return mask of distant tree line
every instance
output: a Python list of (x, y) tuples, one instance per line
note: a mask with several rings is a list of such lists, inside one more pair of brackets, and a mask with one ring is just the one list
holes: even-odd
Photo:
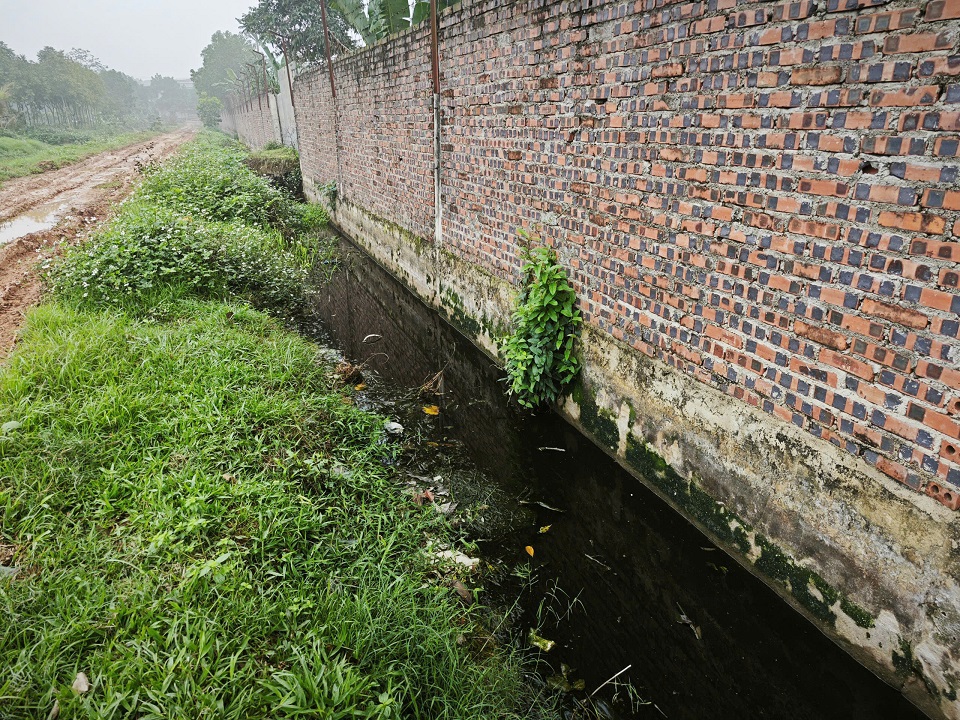
[(87, 51), (76, 49), (66, 52), (47, 47), (38, 52), (36, 61), (31, 61), (0, 42), (0, 126), (46, 126), (70, 128), (89, 128), (107, 124), (133, 127), (146, 125), (157, 119), (173, 121), (182, 113), (194, 113), (196, 105), (196, 95), (192, 89), (183, 87), (175, 78), (156, 75), (147, 84), (119, 71), (107, 68)]

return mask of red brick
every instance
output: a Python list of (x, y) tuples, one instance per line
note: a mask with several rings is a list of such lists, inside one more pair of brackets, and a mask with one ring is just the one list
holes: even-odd
[(848, 346), (848, 339), (840, 333), (835, 332), (823, 327), (812, 326), (797, 320), (794, 324), (794, 332), (799, 335), (819, 344), (838, 350), (845, 350)]
[(824, 66), (818, 65), (813, 67), (801, 68), (797, 68), (792, 71), (790, 80), (791, 84), (804, 86), (811, 85), (826, 85), (835, 84), (841, 81), (843, 73), (842, 67), (838, 66)]
[(929, 52), (935, 50), (951, 49), (952, 45), (948, 32), (937, 33), (916, 33), (887, 36), (884, 41), (883, 51), (888, 54)]
[(840, 353), (824, 349), (819, 353), (819, 359), (834, 367), (838, 368), (865, 380), (873, 380), (875, 373), (874, 369), (869, 364), (847, 355), (841, 355)]
[(870, 104), (874, 106), (911, 107), (922, 105), (930, 105), (936, 102), (940, 93), (939, 87), (935, 85), (928, 85), (916, 87), (909, 87), (898, 90), (874, 90), (870, 96)]
[(929, 318), (921, 313), (911, 309), (877, 301), (867, 298), (862, 302), (860, 309), (864, 314), (884, 319), (902, 325), (919, 329), (925, 328), (929, 322)]
[(953, 511), (960, 509), (960, 493), (955, 489), (941, 483), (935, 482), (931, 482), (926, 485), (925, 490), (926, 494), (934, 498)]
[(901, 231), (920, 232), (931, 234), (940, 234), (944, 232), (946, 223), (943, 217), (927, 214), (907, 212), (884, 211), (880, 213), (878, 220), (879, 224), (888, 227), (901, 229)]

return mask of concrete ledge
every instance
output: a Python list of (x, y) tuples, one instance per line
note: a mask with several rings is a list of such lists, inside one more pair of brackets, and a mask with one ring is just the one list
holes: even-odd
[[(558, 410), (762, 579), (834, 640), (932, 716), (960, 720), (960, 517), (934, 500), (897, 484), (857, 457), (625, 346), (604, 332), (585, 327), (581, 347), (585, 366), (578, 386)], [(496, 339), (508, 327), (514, 289), (479, 268), (342, 199), (330, 213), (339, 228), (430, 305), (438, 309), (488, 354), (496, 356)], [(308, 197), (318, 199), (317, 191), (305, 178)]]

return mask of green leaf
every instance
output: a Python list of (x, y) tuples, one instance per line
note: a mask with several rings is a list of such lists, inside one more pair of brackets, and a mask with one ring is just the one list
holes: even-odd
[(416, 25), (428, 18), (430, 14), (430, 2), (426, 2), (421, 0), (414, 5), (413, 13), (411, 19), (411, 24)]
[(409, 27), (410, 25), (409, 15), (410, 9), (407, 0), (381, 0), (379, 6), (379, 18), (381, 26), (379, 37), (384, 37), (393, 34)]

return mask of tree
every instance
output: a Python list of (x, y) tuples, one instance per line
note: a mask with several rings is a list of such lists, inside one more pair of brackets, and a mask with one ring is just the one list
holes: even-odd
[(104, 116), (110, 120), (141, 119), (146, 115), (144, 103), (140, 99), (138, 91), (142, 87), (136, 79), (117, 70), (106, 69), (99, 74), (106, 90), (106, 96), (103, 102), (103, 108)]
[[(258, 4), (239, 19), (244, 31), (275, 52), (285, 54), (290, 60), (308, 66), (325, 60), (324, 37), (320, 3), (297, 0), (259, 0)], [(356, 45), (350, 33), (352, 27), (334, 3), (329, 0), (323, 0), (328, 2), (327, 16), (331, 38), (331, 55), (343, 49), (351, 49)]]
[(0, 86), (0, 128), (4, 128), (12, 124), (15, 120), (15, 116), (11, 108), (12, 88), (12, 84)]
[[(345, 18), (348, 23), (364, 40), (367, 45), (372, 44), (378, 40), (417, 24), (428, 18), (430, 11), (430, 2), (426, 0), (414, 0), (412, 7), (407, 0), (345, 0), (330, 0), (331, 4)], [(438, 12), (451, 3), (444, 0), (437, 0)]]
[(246, 64), (260, 63), (260, 56), (256, 54), (253, 43), (243, 36), (228, 32), (216, 32), (202, 52), (203, 65), (190, 73), (197, 92), (225, 100), (234, 90), (237, 76), (246, 69)]
[(220, 98), (201, 93), (198, 100), (197, 109), (198, 114), (204, 126), (213, 129), (218, 128), (222, 118), (223, 103)]
[(162, 76), (158, 74), (152, 78), (149, 87), (149, 98), (156, 113), (170, 120), (175, 120), (179, 114), (190, 114), (194, 112), (197, 106), (197, 97), (194, 90), (182, 87), (178, 81), (171, 77)]
[(66, 57), (75, 62), (87, 68), (99, 73), (104, 72), (107, 68), (102, 62), (89, 51), (79, 48), (74, 48), (65, 54)]

